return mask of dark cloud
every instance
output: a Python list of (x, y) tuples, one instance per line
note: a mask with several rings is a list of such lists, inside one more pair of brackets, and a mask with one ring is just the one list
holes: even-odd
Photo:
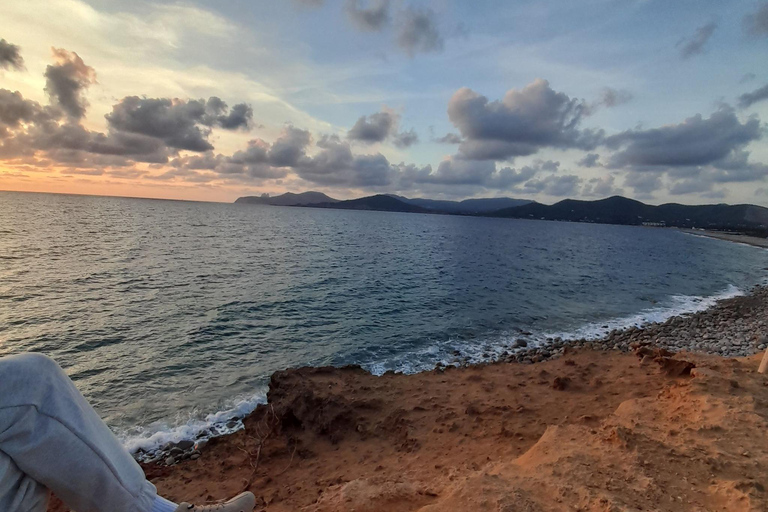
[(88, 104), (84, 96), (85, 90), (92, 84), (96, 82), (96, 74), (93, 68), (86, 65), (77, 53), (62, 49), (52, 48), (56, 64), (48, 65), (44, 74), (46, 81), (45, 90), (49, 96), (52, 103), (59, 106), (73, 119), (81, 119), (85, 114)]
[(250, 128), (253, 116), (253, 110), (251, 106), (244, 103), (233, 105), (229, 113), (224, 113), (219, 116), (217, 120), (219, 126), (225, 129), (232, 130), (241, 129), (246, 130)]
[(402, 148), (407, 148), (419, 142), (419, 138), (417, 133), (412, 129), (410, 130), (401, 132), (397, 134), (393, 137), (393, 142), (397, 147)]
[(597, 178), (589, 179), (583, 188), (581, 194), (588, 197), (607, 197), (617, 195), (623, 195), (624, 191), (622, 188), (615, 186), (615, 176), (611, 175)]
[(768, 99), (768, 83), (762, 87), (750, 92), (740, 95), (738, 99), (738, 105), (742, 108), (746, 108), (758, 102)]
[(327, 186), (341, 186), (361, 188), (372, 187), (383, 187), (391, 184), (396, 171), (382, 154), (370, 155), (353, 155), (349, 143), (342, 140), (335, 136), (321, 138), (317, 145), (322, 150), (313, 157), (301, 161), (293, 170), (304, 180), (317, 184)]
[(311, 141), (311, 135), (309, 131), (289, 126), (284, 129), (282, 134), (272, 145), (267, 154), (269, 164), (275, 167), (293, 167), (298, 165), (305, 157), (305, 152)]
[(497, 169), (494, 162), (486, 160), (473, 161), (456, 158), (449, 158), (442, 161), (434, 171), (431, 166), (419, 168), (402, 164), (398, 167), (400, 173), (399, 180), (399, 189), (408, 190), (416, 186), (428, 185), (432, 187), (441, 187), (441, 191), (448, 187), (472, 192), (482, 189), (504, 190), (517, 186), (529, 180), (539, 173), (547, 171), (556, 171), (559, 166), (559, 162), (537, 160), (531, 165), (516, 169), (508, 167)]
[(747, 14), (744, 18), (744, 27), (748, 34), (758, 37), (768, 37), (768, 2), (762, 2), (754, 13)]
[(20, 47), (8, 42), (4, 39), (0, 39), (0, 68), (5, 69), (24, 70), (24, 62), (20, 52)]
[(367, 116), (360, 117), (352, 128), (347, 132), (347, 137), (352, 140), (368, 143), (382, 142), (388, 138), (397, 128), (398, 119), (396, 115), (387, 111), (383, 111)]
[(448, 133), (442, 137), (434, 139), (435, 142), (449, 144), (459, 144), (462, 142), (462, 138), (460, 136), (453, 133)]
[(212, 127), (217, 126), (228, 129), (247, 128), (252, 119), (252, 110), (249, 105), (239, 104), (229, 111), (225, 102), (216, 97), (211, 97), (207, 102), (203, 100), (186, 100), (163, 98), (141, 98), (137, 96), (130, 96), (122, 99), (106, 117), (110, 127), (115, 130), (145, 135), (163, 140), (171, 148), (201, 152), (212, 150), (213, 146), (208, 140)]
[(662, 176), (662, 172), (645, 172), (647, 173), (629, 172), (624, 179), (624, 186), (632, 188), (634, 191), (636, 196), (646, 198), (650, 198), (654, 192), (658, 191), (663, 187)]
[(448, 111), (449, 118), (461, 133), (464, 140), (460, 143), (459, 151), (465, 158), (473, 160), (504, 160), (519, 156), (532, 155), (544, 147), (565, 148), (594, 149), (603, 137), (603, 130), (581, 130), (579, 126), (589, 107), (582, 101), (570, 98), (566, 94), (553, 91), (546, 80), (538, 79), (520, 90), (512, 89), (507, 92), (502, 100), (490, 102), (487, 98), (467, 88), (462, 88), (455, 93), (449, 102)]
[(403, 10), (398, 17), (396, 42), (399, 47), (412, 57), (417, 53), (437, 52), (442, 51), (444, 44), (443, 38), (440, 33), (435, 19), (435, 15), (433, 11), (429, 9), (418, 9), (414, 7), (410, 7)]
[(596, 167), (600, 166), (599, 159), (599, 154), (595, 153), (588, 153), (586, 156), (577, 162), (578, 166), (589, 168)]
[(346, 13), (355, 26), (362, 30), (373, 31), (381, 30), (390, 20), (389, 8), (390, 6), (390, 0), (368, 0), (367, 4), (361, 5), (361, 0), (347, 0), (346, 7)]
[(762, 130), (760, 121), (753, 117), (742, 124), (731, 107), (723, 106), (709, 117), (705, 119), (699, 114), (689, 118), (679, 124), (646, 130), (631, 130), (606, 138), (606, 143), (609, 147), (620, 150), (613, 154), (609, 160), (608, 167), (665, 167), (694, 166), (711, 164), (726, 158), (733, 152), (740, 149), (751, 142), (761, 138)]
[(680, 54), (683, 59), (689, 58), (695, 55), (703, 53), (705, 45), (717, 28), (717, 24), (713, 22), (700, 26), (692, 36), (680, 40), (677, 45), (680, 49)]
[(712, 188), (712, 183), (708, 181), (697, 179), (688, 179), (674, 182), (669, 189), (669, 193), (673, 195), (677, 195), (696, 194), (710, 191)]
[(19, 126), (23, 123), (30, 123), (47, 119), (55, 113), (47, 110), (35, 101), (24, 99), (18, 91), (12, 92), (6, 89), (0, 89), (0, 125), (11, 128), (15, 128)]
[(567, 175), (561, 176), (551, 175), (544, 178), (527, 181), (523, 186), (523, 191), (529, 193), (542, 193), (546, 195), (559, 197), (574, 196), (578, 194), (580, 186), (583, 181), (583, 179), (575, 175)]

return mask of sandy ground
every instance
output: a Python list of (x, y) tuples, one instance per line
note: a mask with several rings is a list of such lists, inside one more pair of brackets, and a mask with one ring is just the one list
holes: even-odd
[[(179, 501), (212, 502), (248, 489), (258, 496), (258, 510), (279, 511), (566, 511), (768, 511), (768, 439), (768, 377), (755, 373), (760, 358), (727, 359), (714, 356), (679, 354), (670, 359), (646, 349), (646, 356), (584, 349), (538, 364), (501, 363), (417, 374), (373, 376), (359, 369), (308, 368), (275, 373), (272, 379), (268, 406), (262, 406), (245, 420), (246, 430), (210, 442), (200, 459), (166, 467), (148, 464), (144, 470), (163, 496)], [(66, 510), (56, 502), (50, 510)]]
[(768, 248), (768, 239), (752, 236), (739, 234), (735, 234), (715, 231), (684, 229), (680, 229), (680, 231), (700, 236), (704, 236), (712, 238), (750, 245), (764, 248)]

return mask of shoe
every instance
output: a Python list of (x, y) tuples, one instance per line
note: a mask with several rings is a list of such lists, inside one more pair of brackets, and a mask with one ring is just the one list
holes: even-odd
[(178, 507), (175, 512), (253, 512), (256, 500), (254, 495), (250, 492), (245, 492), (223, 503), (208, 505), (197, 506), (187, 503), (181, 503)]

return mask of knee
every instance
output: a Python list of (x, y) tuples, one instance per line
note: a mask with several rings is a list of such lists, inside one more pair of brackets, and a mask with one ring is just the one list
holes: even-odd
[(25, 353), (22, 354), (0, 358), (0, 381), (8, 383), (14, 382), (35, 383), (40, 383), (57, 376), (63, 373), (58, 364), (51, 358), (43, 354), (37, 353)]

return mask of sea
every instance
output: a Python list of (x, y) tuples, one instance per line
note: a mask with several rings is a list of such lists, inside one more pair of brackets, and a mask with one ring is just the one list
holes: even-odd
[(548, 338), (597, 338), (614, 329), (658, 321), (708, 308), (721, 298), (743, 294), (768, 276), (767, 250), (691, 235), (673, 229), (474, 217), (47, 194), (0, 192), (0, 357), (30, 351), (54, 357), (129, 450), (150, 452), (169, 441), (223, 434), (243, 427), (239, 419), (265, 401), (270, 374), (291, 367), (357, 364), (378, 375), (389, 370), (411, 374), (463, 359), (472, 362), (495, 360), (521, 338), (531, 345), (546, 344)]

